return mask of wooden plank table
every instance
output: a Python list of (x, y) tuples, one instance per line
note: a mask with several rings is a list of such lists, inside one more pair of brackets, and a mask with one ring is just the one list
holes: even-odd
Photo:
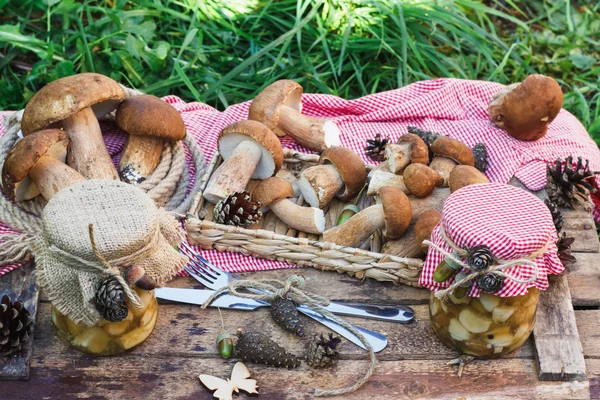
[[(568, 280), (587, 369), (587, 380), (570, 382), (539, 381), (534, 346), (531, 339), (519, 350), (501, 359), (493, 360), (477, 360), (467, 366), (462, 378), (456, 377), (456, 368), (445, 364), (458, 355), (440, 343), (431, 331), (428, 316), (429, 291), (368, 280), (362, 282), (343, 274), (306, 269), (293, 269), (247, 274), (249, 278), (270, 278), (285, 279), (294, 272), (306, 277), (310, 289), (336, 300), (377, 303), (408, 304), (416, 310), (416, 322), (404, 325), (365, 320), (351, 319), (353, 323), (385, 333), (389, 339), (389, 346), (378, 355), (379, 362), (374, 376), (360, 391), (344, 398), (359, 399), (600, 399), (600, 262), (599, 245), (592, 218), (580, 212), (566, 212), (565, 230), (577, 238), (574, 248), (578, 262), (571, 269)], [(227, 378), (235, 361), (220, 359), (214, 342), (221, 328), (217, 309), (201, 311), (199, 307), (179, 304), (161, 304), (156, 330), (146, 342), (124, 355), (110, 358), (95, 358), (72, 349), (58, 339), (50, 317), (50, 304), (42, 293), (38, 314), (29, 381), (0, 381), (0, 399), (22, 400), (43, 399), (211, 399), (213, 395), (200, 384), (197, 377), (201, 372)], [(312, 399), (311, 388), (336, 388), (350, 384), (362, 374), (367, 366), (366, 353), (346, 342), (340, 360), (335, 368), (327, 370), (313, 370), (304, 365), (296, 370), (283, 370), (248, 364), (259, 385), (260, 399)], [(303, 354), (306, 341), (285, 332), (273, 323), (266, 308), (255, 312), (223, 311), (224, 324), (231, 332), (240, 327), (265, 331), (296, 354)], [(169, 284), (178, 287), (201, 287), (190, 278), (178, 278)], [(308, 332), (322, 330), (321, 326), (307, 322)]]

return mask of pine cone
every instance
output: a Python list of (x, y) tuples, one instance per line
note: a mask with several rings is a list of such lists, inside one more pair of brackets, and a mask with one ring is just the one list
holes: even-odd
[(443, 136), (443, 135), (430, 131), (423, 130), (417, 127), (412, 126), (408, 126), (407, 128), (408, 132), (414, 134), (418, 136), (426, 143), (429, 148), (432, 144), (438, 137)]
[(492, 293), (496, 292), (502, 288), (505, 278), (493, 272), (481, 276), (477, 276), (476, 281), (481, 290), (488, 293)]
[(241, 330), (237, 332), (238, 339), (234, 348), (237, 356), (241, 358), (245, 361), (268, 365), (275, 367), (294, 368), (298, 367), (301, 363), (300, 359), (294, 355), (289, 353), (282, 347), (262, 333), (258, 332), (242, 332)]
[(33, 333), (34, 329), (34, 325), (29, 313), (24, 306), (23, 302), (19, 301), (12, 303), (9, 297), (5, 294), (0, 303), (0, 356), (7, 357), (12, 355), (22, 350), (23, 344), (27, 342), (29, 338)]
[(563, 217), (562, 213), (556, 204), (548, 199), (547, 200), (546, 198), (545, 203), (550, 211), (553, 219), (553, 222), (555, 226), (557, 232), (560, 233), (562, 229), (563, 225)]
[(488, 247), (484, 245), (479, 245), (481, 246), (476, 246), (470, 249), (468, 255), (467, 260), (467, 264), (475, 271), (479, 271), (483, 270), (487, 268), (494, 262), (494, 258), (491, 252)]
[(486, 147), (483, 143), (478, 143), (472, 149), (474, 157), (475, 163), (474, 167), (480, 171), (480, 172), (485, 173), (487, 169), (488, 163), (488, 155)]
[(96, 304), (96, 308), (106, 320), (113, 322), (117, 322), (126, 318), (128, 314), (128, 307), (126, 301), (126, 296), (123, 288), (119, 281), (114, 276), (107, 276), (100, 284), (96, 292), (95, 298)]
[(301, 337), (305, 335), (304, 326), (294, 303), (294, 302), (286, 298), (278, 298), (272, 302), (270, 310), (273, 318), (277, 323), (285, 329)]
[(244, 227), (259, 221), (262, 216), (262, 212), (259, 210), (262, 205), (258, 202), (253, 202), (249, 193), (245, 191), (240, 192), (235, 192), (227, 196), (216, 204), (214, 208), (214, 214), (215, 222), (222, 224)]
[(557, 242), (557, 250), (558, 256), (562, 263), (565, 268), (566, 268), (573, 264), (577, 261), (575, 257), (571, 254), (571, 246), (574, 242), (576, 238), (570, 237), (566, 237), (566, 232), (563, 232), (559, 238)]
[(338, 356), (341, 342), (341, 338), (339, 336), (335, 336), (329, 332), (327, 340), (322, 334), (319, 336), (315, 335), (312, 342), (309, 345), (306, 357), (307, 363), (310, 366), (314, 368), (325, 368), (331, 366), (334, 362), (336, 357)]
[(372, 139), (367, 141), (367, 145), (364, 149), (367, 156), (376, 161), (383, 161), (385, 158), (385, 148), (389, 141), (388, 137), (381, 138), (379, 133)]
[(590, 192), (596, 192), (596, 188), (589, 182), (594, 176), (600, 172), (593, 172), (589, 170), (589, 161), (587, 159), (584, 167), (582, 157), (578, 157), (578, 163), (573, 167), (573, 157), (569, 156), (565, 161), (564, 169), (560, 159), (556, 160), (554, 166), (547, 165), (547, 180), (546, 189), (549, 199), (558, 206), (573, 209), (581, 206), (587, 211), (591, 211), (592, 205), (589, 196)]

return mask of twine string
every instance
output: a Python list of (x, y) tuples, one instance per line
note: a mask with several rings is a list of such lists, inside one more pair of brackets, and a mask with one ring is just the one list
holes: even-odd
[[(215, 291), (205, 302), (202, 306), (204, 310), (216, 298), (223, 293), (227, 292), (238, 297), (270, 302), (279, 297), (289, 298), (297, 304), (309, 306), (325, 317), (335, 322), (357, 336), (369, 351), (370, 364), (365, 374), (353, 385), (337, 389), (325, 390), (317, 388), (314, 393), (316, 397), (336, 396), (354, 392), (367, 382), (373, 374), (377, 362), (373, 348), (362, 334), (354, 326), (323, 308), (329, 304), (329, 298), (305, 291), (306, 282), (304, 278), (298, 275), (293, 275), (284, 281), (270, 279), (256, 280), (233, 280), (229, 284)], [(254, 291), (249, 293), (241, 290)]]

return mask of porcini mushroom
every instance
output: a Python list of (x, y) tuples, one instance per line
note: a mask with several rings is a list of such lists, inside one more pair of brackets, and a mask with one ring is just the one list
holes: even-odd
[(387, 241), (382, 248), (382, 253), (399, 256), (399, 257), (418, 258), (424, 257), (428, 249), (422, 242), (429, 239), (434, 228), (441, 219), (443, 214), (436, 210), (429, 210), (422, 213), (414, 225), (413, 224), (404, 235), (398, 239)]
[(263, 207), (261, 211), (265, 208), (269, 207), (274, 214), (283, 222), (290, 227), (303, 232), (317, 234), (322, 233), (325, 228), (325, 217), (322, 210), (314, 207), (303, 207), (287, 199), (293, 196), (293, 190), (292, 185), (286, 180), (276, 176), (264, 180), (255, 187), (252, 194), (252, 200), (259, 202)]
[(370, 237), (373, 233), (379, 229), (384, 229), (384, 235), (388, 238), (393, 239), (399, 237), (404, 234), (409, 227), (412, 215), (412, 211), (410, 202), (407, 196), (399, 189), (387, 186), (381, 188), (379, 192), (379, 198), (382, 204), (377, 204), (364, 209), (349, 219), (344, 223), (328, 230), (324, 232), (323, 237), (324, 241), (335, 243), (342, 246), (358, 247)]
[(299, 188), (306, 202), (313, 207), (322, 208), (329, 204), (332, 199), (336, 197), (343, 201), (347, 201), (356, 197), (364, 186), (366, 181), (366, 169), (363, 162), (359, 156), (351, 150), (343, 147), (333, 147), (323, 151), (320, 157), (319, 165), (308, 168), (301, 172), (299, 182)]
[(59, 79), (48, 84), (38, 91), (31, 99), (26, 106), (23, 115), (21, 128), (25, 136), (48, 127), (62, 127), (67, 133), (70, 139), (70, 149), (68, 155), (68, 165), (75, 169), (86, 179), (96, 179), (119, 180), (118, 175), (104, 142), (97, 118), (105, 115), (115, 109), (125, 96), (124, 91), (118, 83), (103, 75), (92, 73), (83, 73)]
[(391, 172), (397, 174), (401, 174), (408, 165), (412, 163), (419, 163), (427, 165), (429, 162), (429, 149), (423, 140), (415, 134), (408, 133), (403, 135), (398, 139), (397, 144), (387, 144), (385, 151), (388, 166)]
[(448, 183), (449, 188), (451, 193), (455, 192), (461, 188), (472, 184), (483, 183), (490, 183), (486, 176), (474, 167), (469, 166), (465, 165), (457, 165), (452, 171), (449, 176)]
[(3, 189), (6, 195), (17, 202), (32, 199), (41, 193), (46, 200), (50, 200), (55, 194), (69, 186), (85, 179), (79, 173), (65, 164), (69, 141), (65, 132), (57, 129), (48, 129), (31, 134), (18, 141), (10, 151), (5, 161), (2, 171), (2, 177)]
[(333, 121), (314, 118), (302, 114), (302, 86), (292, 80), (280, 80), (271, 84), (261, 91), (251, 103), (248, 118), (263, 123), (278, 136), (288, 135), (295, 139), (301, 145), (315, 151), (321, 151), (327, 148), (340, 145), (339, 134), (339, 129)]
[(244, 190), (250, 179), (265, 179), (274, 175), (281, 168), (283, 161), (283, 153), (279, 139), (269, 128), (259, 122), (247, 120), (243, 120), (232, 124), (224, 128), (219, 136), (218, 143), (219, 152), (224, 161), (213, 174), (203, 194), (204, 198), (211, 203), (215, 204), (229, 194), (235, 192), (240, 192)]
[(489, 118), (497, 127), (503, 129), (511, 136), (519, 140), (530, 141), (539, 139), (545, 135), (549, 125), (559, 113), (563, 102), (563, 93), (558, 83), (553, 79), (544, 75), (534, 74), (527, 77), (523, 82), (510, 85), (501, 90), (493, 96), (488, 106)]
[(124, 182), (138, 184), (144, 181), (156, 168), (160, 162), (164, 141), (178, 141), (185, 138), (186, 130), (183, 120), (177, 110), (165, 101), (157, 97), (149, 95), (138, 95), (127, 99), (117, 108), (116, 119), (117, 125), (130, 135), (121, 156), (119, 167), (119, 175)]
[(416, 163), (408, 165), (404, 171), (403, 175), (404, 183), (409, 191), (415, 196), (421, 198), (429, 196), (435, 188), (441, 186), (443, 183), (443, 179), (437, 171), (435, 171), (426, 165)]
[(410, 192), (406, 186), (403, 176), (381, 170), (373, 170), (369, 175), (370, 178), (367, 190), (367, 196), (375, 196), (378, 192), (381, 187), (386, 186), (392, 186), (397, 188), (401, 190), (406, 194), (410, 194)]
[(426, 240), (430, 240), (432, 232), (436, 225), (441, 221), (442, 217), (442, 213), (437, 210), (427, 210), (420, 216), (415, 224), (414, 233), (415, 231), (415, 237), (417, 242), (420, 246), (422, 251), (426, 254), (428, 250), (428, 246), (422, 243)]
[(465, 144), (461, 141), (444, 136), (440, 136), (435, 139), (431, 145), (431, 150), (434, 154), (434, 157), (430, 164), (430, 168), (438, 172), (443, 177), (443, 187), (447, 187), (449, 175), (453, 168), (457, 165), (465, 165), (474, 166), (474, 158), (472, 150)]

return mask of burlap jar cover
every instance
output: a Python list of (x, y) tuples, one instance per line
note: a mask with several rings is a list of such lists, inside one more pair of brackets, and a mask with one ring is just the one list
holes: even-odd
[[(472, 283), (467, 293), (469, 297), (479, 297), (481, 291), (476, 281), (476, 276), (492, 272), (499, 275), (504, 281), (503, 285), (494, 295), (502, 297), (508, 297), (525, 295), (529, 287), (536, 287), (541, 290), (548, 289), (548, 275), (561, 273), (564, 268), (557, 254), (557, 235), (550, 212), (545, 204), (533, 194), (512, 186), (495, 183), (468, 186), (457, 191), (448, 198), (443, 207), (443, 217), (432, 233), (428, 255), (419, 281), (422, 286), (436, 292), (437, 298), (453, 292), (457, 285)], [(470, 270), (466, 258), (469, 249), (483, 245), (487, 246), (495, 260), (494, 264), (480, 272)], [(463, 267), (456, 276), (440, 284), (434, 280), (434, 273), (437, 267), (447, 256)], [(458, 275), (463, 282), (454, 281)]]

